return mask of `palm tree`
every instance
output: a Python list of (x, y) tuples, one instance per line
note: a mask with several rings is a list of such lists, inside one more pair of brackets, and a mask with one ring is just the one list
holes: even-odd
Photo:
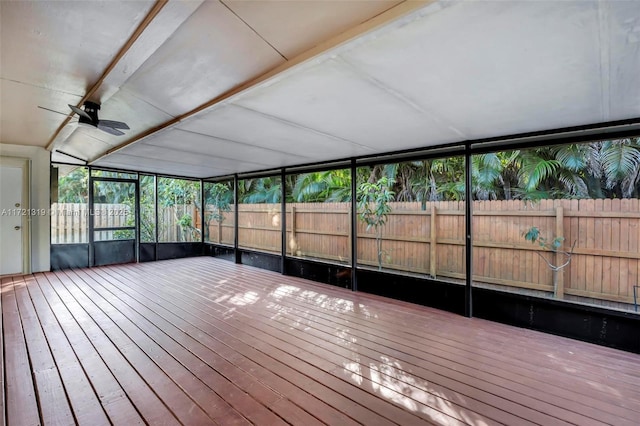
[(640, 194), (640, 137), (600, 142), (592, 144), (591, 153), (588, 164), (591, 177), (590, 181), (600, 185), (592, 185), (600, 190), (597, 195), (612, 198), (637, 198)]
[(263, 177), (265, 178), (244, 179), (239, 181), (239, 196), (242, 202), (254, 204), (261, 203), (276, 203), (280, 202), (281, 194), (281, 183), (279, 177)]
[(288, 185), (290, 189), (288, 192), (294, 202), (347, 202), (351, 200), (351, 177), (349, 169), (340, 169), (321, 172), (306, 173), (298, 175), (294, 183), (292, 188)]

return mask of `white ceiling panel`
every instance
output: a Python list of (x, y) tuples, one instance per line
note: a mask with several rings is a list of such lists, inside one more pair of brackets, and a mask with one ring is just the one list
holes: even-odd
[(227, 174), (234, 173), (247, 168), (265, 167), (261, 164), (243, 160), (230, 159), (214, 155), (209, 155), (198, 152), (194, 153), (183, 149), (176, 149), (154, 146), (143, 144), (137, 144), (126, 151), (125, 155), (139, 157), (141, 164), (145, 163), (144, 158), (156, 160), (169, 160), (177, 164), (209, 168), (209, 172), (204, 177), (211, 176), (213, 171), (217, 174)]
[(597, 2), (460, 2), (435, 14), (416, 19), (391, 31), (382, 31), (356, 48), (342, 53), (345, 60), (460, 130), (471, 139), (568, 126), (603, 121), (601, 98), (600, 42)]
[(1, 58), (1, 78), (8, 79), (82, 96), (90, 86), (96, 82), (114, 56), (148, 12), (154, 2), (150, 0), (133, 1), (0, 1), (1, 14), (0, 37), (2, 41)]
[(271, 0), (223, 0), (224, 3), (283, 55), (289, 59), (379, 14), (401, 2), (400, 0), (333, 1), (329, 0), (303, 0), (293, 1)]
[[(416, 3), (393, 1), (253, 0), (171, 1), (161, 8), (152, 8), (154, 1), (95, 1), (0, 1), (1, 72), (0, 103), (0, 142), (45, 146), (65, 117), (36, 107), (41, 106), (66, 113), (68, 103), (75, 104), (96, 82), (141, 22), (149, 24), (110, 71), (92, 99), (102, 101), (100, 118), (127, 122), (131, 128), (120, 138), (72, 123), (63, 128), (54, 148), (91, 161), (123, 142), (131, 144), (95, 162), (99, 165), (197, 177), (261, 170), (415, 148), (423, 148), (458, 141), (640, 117), (640, 1), (433, 1), (415, 12)], [(344, 41), (303, 61), (299, 55), (343, 33)], [(184, 115), (204, 105), (211, 106), (188, 118)], [(276, 75), (264, 74), (285, 63)], [(347, 33), (362, 35), (346, 41)], [(284, 60), (298, 56), (300, 63)]]
[(75, 104), (81, 97), (63, 92), (46, 89), (13, 81), (0, 80), (0, 109), (2, 113), (0, 117), (0, 141), (13, 144), (45, 146), (52, 135), (65, 119), (64, 115), (38, 108), (38, 106), (66, 114), (68, 110), (67, 103)]
[(246, 144), (305, 157), (311, 160), (335, 156), (347, 157), (367, 154), (372, 150), (350, 141), (318, 132), (241, 107), (230, 104), (226, 104), (206, 113), (200, 114), (176, 127), (181, 129), (229, 140), (237, 141)]
[(210, 167), (205, 167), (195, 166), (174, 161), (167, 159), (160, 160), (129, 155), (119, 154), (114, 154), (100, 161), (96, 165), (102, 167), (106, 167), (143, 172), (164, 174), (171, 175), (189, 177), (200, 177), (204, 176), (208, 177), (211, 171)]
[(282, 57), (226, 7), (217, 1), (207, 1), (202, 4), (195, 13), (180, 26), (170, 39), (157, 50), (140, 68), (124, 86), (141, 98), (172, 115), (181, 115), (201, 105), (239, 85), (264, 73), (284, 61)]
[(154, 52), (169, 38), (200, 5), (203, 0), (191, 0), (187, 1), (170, 1), (164, 6), (117, 63), (100, 86), (93, 98), (105, 103), (113, 95)]
[(166, 147), (185, 152), (200, 153), (204, 155), (214, 155), (226, 159), (248, 162), (258, 166), (257, 168), (277, 167), (291, 162), (300, 163), (308, 162), (310, 158), (279, 151), (275, 151), (217, 138), (201, 134), (175, 129), (171, 129), (144, 140), (142, 144), (158, 147)]
[(283, 79), (248, 92), (233, 102), (245, 107), (370, 147), (379, 151), (391, 151), (421, 145), (443, 143), (460, 139), (460, 135), (453, 130), (438, 123), (422, 111), (337, 59), (328, 59), (310, 67), (305, 67), (304, 72), (290, 73)]
[(83, 159), (84, 160), (89, 160), (110, 148), (110, 146), (106, 143), (96, 137), (101, 131), (94, 128), (76, 124), (70, 124), (65, 127), (68, 131), (64, 140), (56, 149)]
[(602, 61), (603, 99), (605, 114), (605, 121), (640, 117), (640, 1), (625, 1), (623, 2), (599, 2), (600, 13), (603, 18), (601, 24), (601, 46), (603, 50), (601, 54)]

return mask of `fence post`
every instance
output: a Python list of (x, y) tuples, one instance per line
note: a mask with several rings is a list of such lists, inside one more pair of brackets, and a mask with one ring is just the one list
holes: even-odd
[(437, 253), (436, 249), (437, 241), (437, 234), (436, 219), (437, 211), (434, 201), (431, 205), (430, 224), (430, 273), (432, 278), (436, 278), (437, 270), (437, 264), (436, 266), (437, 258)]
[[(554, 288), (554, 298), (562, 299), (564, 295), (564, 268), (554, 272), (556, 275), (556, 282)], [(562, 206), (556, 206), (556, 228), (555, 232), (557, 238), (563, 238), (564, 233), (563, 226), (563, 221), (564, 215)], [(561, 265), (565, 260), (561, 253), (555, 253), (555, 265)]]
[(291, 206), (291, 237), (289, 241), (290, 254), (294, 256), (297, 249), (296, 225), (296, 208), (295, 206)]

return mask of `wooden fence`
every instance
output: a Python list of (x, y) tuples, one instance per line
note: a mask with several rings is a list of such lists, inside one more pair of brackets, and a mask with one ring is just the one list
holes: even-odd
[[(473, 205), (473, 277), (476, 282), (518, 289), (553, 293), (553, 273), (540, 255), (546, 256), (553, 264), (561, 263), (561, 259), (524, 239), (523, 234), (534, 225), (540, 228), (546, 238), (565, 237), (565, 250), (575, 242), (574, 254), (570, 264), (559, 273), (555, 293), (558, 298), (587, 298), (614, 302), (633, 303), (633, 286), (639, 284), (640, 266), (640, 201), (636, 199), (614, 200), (544, 200), (535, 203), (519, 201), (476, 201)], [(392, 203), (392, 211), (383, 230), (383, 268), (462, 280), (465, 272), (464, 205), (461, 201), (426, 203), (425, 209), (418, 203)], [(296, 203), (287, 205), (287, 252), (292, 256), (330, 260), (347, 264), (350, 258), (350, 205), (346, 203)], [(239, 209), (239, 242), (241, 247), (279, 253), (281, 244), (280, 223), (280, 204), (240, 204)], [(88, 242), (88, 210), (84, 204), (53, 204), (51, 222), (52, 244)], [(194, 228), (201, 226), (199, 212), (193, 205), (164, 208), (159, 212), (160, 226), (160, 241), (191, 241), (200, 239), (198, 233), (181, 225), (178, 220), (186, 214), (190, 215)], [(104, 205), (96, 205), (95, 218), (97, 227), (126, 226), (129, 213), (125, 205)], [(358, 263), (377, 267), (376, 236), (358, 221)], [(222, 224), (209, 219), (208, 241), (233, 245), (234, 212), (226, 212)], [(110, 239), (114, 231), (103, 231), (95, 238)]]
[[(553, 273), (540, 255), (545, 256), (554, 264), (563, 263), (561, 258), (524, 239), (524, 233), (533, 226), (539, 227), (545, 237), (552, 239), (558, 236), (566, 238), (562, 249), (568, 250), (575, 240), (574, 253), (570, 264), (559, 272), (556, 293), (559, 298), (586, 298), (625, 303), (633, 303), (633, 286), (639, 284), (640, 262), (640, 200), (601, 200), (544, 200), (535, 203), (519, 201), (476, 201), (473, 205), (473, 281), (505, 287), (553, 293)], [(418, 203), (392, 203), (392, 211), (383, 230), (383, 267), (438, 277), (463, 280), (465, 275), (464, 206), (462, 202), (428, 202), (425, 209)], [(350, 255), (350, 205), (346, 203), (302, 203), (287, 205), (287, 252), (293, 256), (316, 258), (348, 263)], [(239, 207), (239, 243), (243, 247), (280, 253), (280, 204), (246, 205), (242, 203)], [(358, 221), (358, 263), (377, 267), (376, 234)], [(209, 221), (209, 241), (233, 244), (233, 212), (229, 212), (222, 223)]]
[[(125, 204), (95, 204), (93, 211), (89, 211), (88, 204), (54, 203), (51, 209), (51, 244), (88, 243), (89, 216), (93, 215), (95, 228), (101, 228), (133, 226), (135, 220), (129, 207)], [(177, 242), (200, 241), (199, 233), (194, 226), (199, 219), (199, 212), (193, 204), (162, 207), (157, 214), (160, 225), (158, 229), (158, 239), (162, 242)], [(112, 231), (96, 231), (94, 236), (96, 241), (117, 239), (125, 237), (129, 238), (128, 231)], [(193, 226), (183, 226), (179, 220), (185, 215), (189, 216)], [(144, 217), (150, 222), (155, 221), (154, 215), (148, 212), (146, 207)], [(155, 232), (152, 222), (149, 228), (151, 233)]]

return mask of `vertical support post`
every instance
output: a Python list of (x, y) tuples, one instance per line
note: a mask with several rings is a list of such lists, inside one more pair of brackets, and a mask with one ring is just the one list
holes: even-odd
[(287, 236), (286, 203), (286, 177), (285, 170), (286, 169), (282, 168), (280, 173), (281, 187), (281, 250), (281, 273), (286, 276), (286, 268), (287, 246)]
[(160, 227), (158, 208), (159, 210), (158, 201), (158, 177), (157, 173), (154, 177), (154, 196), (155, 218), (155, 224), (154, 229), (155, 239), (155, 244), (154, 257), (156, 261), (158, 260), (159, 240), (159, 225)]
[(137, 178), (134, 184), (135, 200), (135, 262), (139, 264), (140, 254), (140, 248), (141, 232), (140, 228), (141, 222), (141, 217), (140, 182), (140, 175), (138, 172)]
[(430, 273), (431, 277), (435, 279), (437, 274), (437, 225), (436, 227), (437, 219), (437, 211), (434, 201), (431, 205), (430, 222)]
[(234, 255), (236, 264), (241, 264), (241, 254), (239, 248), (239, 201), (238, 203), (239, 195), (239, 191), (238, 176), (236, 173), (234, 176)]
[(351, 158), (351, 208), (350, 235), (351, 243), (350, 241), (351, 249), (351, 287), (352, 291), (357, 291), (358, 288), (357, 283), (357, 177), (356, 160)]
[[(555, 276), (554, 291), (554, 297), (561, 300), (564, 296), (564, 268), (561, 269), (553, 272)], [(556, 228), (555, 232), (557, 238), (563, 238), (564, 234), (564, 229), (563, 225), (564, 217), (563, 206), (556, 206)], [(561, 265), (565, 260), (562, 254), (556, 252), (555, 257), (555, 265)]]
[(90, 267), (94, 266), (94, 214), (94, 184), (92, 174), (92, 168), (90, 165), (88, 168), (88, 176), (89, 174), (88, 183), (89, 186), (88, 191), (88, 201), (89, 205), (88, 214), (88, 230), (89, 234), (88, 239), (89, 244), (88, 253), (89, 258), (88, 261), (88, 266)]
[[(202, 245), (203, 249), (203, 255), (204, 253), (205, 231), (205, 220), (204, 222), (205, 214), (205, 198), (204, 181), (200, 178), (200, 189), (201, 195), (200, 193), (201, 198), (200, 202), (201, 206), (200, 211), (200, 220), (201, 224), (200, 227), (201, 233), (200, 242), (204, 244)], [(206, 232), (209, 232), (208, 228)]]
[(290, 246), (291, 255), (295, 255), (295, 252), (297, 248), (296, 224), (296, 208), (295, 206), (291, 206), (291, 226), (290, 224), (291, 229)]
[(473, 201), (472, 196), (472, 172), (470, 146), (468, 143), (465, 148), (465, 264), (466, 268), (465, 273), (465, 316), (469, 318), (473, 316), (472, 302), (472, 275), (473, 271), (472, 242), (472, 205)]

